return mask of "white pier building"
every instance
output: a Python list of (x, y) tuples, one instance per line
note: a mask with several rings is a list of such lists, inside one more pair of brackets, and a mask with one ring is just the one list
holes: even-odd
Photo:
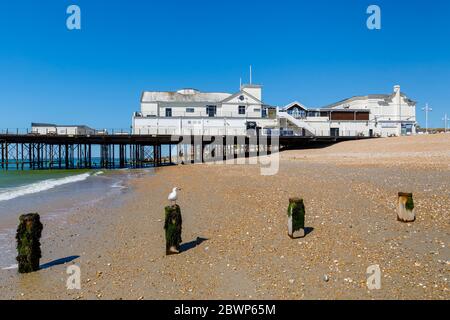
[(99, 132), (89, 127), (85, 125), (61, 125), (45, 123), (31, 123), (31, 133), (35, 134), (46, 135), (93, 135)]
[(248, 129), (259, 129), (262, 134), (303, 136), (301, 135), (326, 136), (395, 136), (415, 134), (416, 130), (416, 103), (400, 91), (400, 86), (395, 86), (392, 94), (371, 94), (364, 96), (357, 96), (320, 108), (309, 108), (298, 102), (293, 102), (282, 108), (264, 104), (262, 96), (262, 86), (250, 84), (241, 86), (241, 90), (233, 94), (217, 92), (213, 93), (207, 93), (192, 89), (184, 89), (174, 92), (143, 92), (141, 98), (141, 111), (133, 113), (132, 126), (134, 134), (203, 135), (245, 135)]

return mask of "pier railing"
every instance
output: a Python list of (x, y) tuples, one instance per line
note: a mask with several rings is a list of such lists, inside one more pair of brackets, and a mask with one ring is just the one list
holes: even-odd
[(261, 151), (267, 154), (278, 151), (279, 146), (277, 137), (263, 137), (258, 135), (248, 136), (184, 136), (156, 135), (122, 135), (123, 131), (103, 136), (93, 135), (83, 135), (21, 134), (20, 130), (8, 130), (0, 135), (0, 166), (2, 170), (66, 169), (119, 168), (133, 168), (154, 167), (179, 163), (189, 163), (207, 162), (218, 158), (225, 160), (243, 157), (259, 156)]
[[(239, 129), (220, 126), (221, 127), (214, 127), (187, 129), (175, 127), (151, 128), (116, 128), (94, 129), (84, 129), (80, 130), (70, 129), (58, 129), (58, 131), (46, 129), (37, 129), (33, 130), (28, 128), (0, 128), (0, 135), (37, 135), (60, 136), (119, 136), (123, 135), (146, 136), (150, 135), (154, 136), (160, 135), (187, 136), (191, 135), (200, 136), (239, 136), (248, 134), (245, 128)], [(324, 130), (315, 130), (310, 134), (306, 134), (302, 131), (286, 129), (263, 129), (261, 135), (283, 136), (291, 136), (298, 137), (307, 136), (322, 137), (371, 137), (377, 135), (368, 131), (352, 130), (340, 130), (337, 132), (332, 132), (328, 129)]]
[(340, 141), (370, 138), (366, 136), (360, 136), (353, 132), (341, 132), (350, 136), (307, 136), (285, 135), (284, 130), (275, 131), (253, 130), (246, 131), (242, 134), (233, 131), (215, 132), (189, 130), (178, 133), (168, 130), (152, 132), (146, 131), (142, 132), (123, 129), (97, 130), (72, 134), (68, 132), (33, 132), (29, 130), (11, 129), (2, 129), (0, 133), (0, 165), (2, 170), (49, 169), (114, 168), (140, 168), (150, 166), (160, 166), (166, 164), (208, 162), (208, 158), (223, 157), (223, 160), (231, 158), (259, 156), (261, 151), (267, 154), (283, 149), (294, 148), (310, 145), (328, 144)]
[(0, 135), (25, 135), (29, 134), (40, 135), (94, 135), (128, 135), (135, 134), (132, 129), (128, 128), (117, 128), (95, 129), (60, 129), (56, 129), (58, 130), (45, 128), (41, 129), (19, 128), (0, 128)]

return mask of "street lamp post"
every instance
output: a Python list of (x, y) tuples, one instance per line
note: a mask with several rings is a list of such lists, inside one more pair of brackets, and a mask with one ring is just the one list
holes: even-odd
[(426, 121), (426, 133), (428, 133), (428, 113), (432, 111), (432, 109), (433, 108), (429, 107), (428, 102), (425, 107), (421, 109), (424, 111), (425, 111)]
[(445, 117), (441, 119), (444, 121), (444, 130), (445, 134), (447, 132), (448, 124), (448, 123), (450, 119), (446, 113), (444, 116)]

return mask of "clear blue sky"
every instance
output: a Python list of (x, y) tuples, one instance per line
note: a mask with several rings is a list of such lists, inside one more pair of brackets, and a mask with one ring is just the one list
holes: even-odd
[[(46, 1), (22, 0), (1, 2), (0, 11), (0, 128), (27, 128), (31, 122), (79, 123), (98, 128), (126, 128), (130, 126), (132, 112), (139, 110), (140, 93), (144, 90), (176, 90), (183, 87), (193, 87), (201, 90), (234, 92), (238, 90), (239, 78), (248, 79), (248, 65), (253, 64), (253, 80), (264, 85), (263, 95), (266, 103), (280, 106), (296, 100), (312, 107), (322, 106), (351, 96), (372, 93), (390, 93), (394, 84), (400, 84), (404, 92), (418, 102), (417, 114), (420, 123), (424, 126), (423, 105), (428, 101), (433, 108), (430, 118), (430, 126), (443, 127), (442, 115), (450, 110), (450, 0), (420, 1), (343, 0), (287, 1), (224, 1), (203, 0), (179, 1), (50, 0)], [(69, 31), (66, 27), (66, 8), (71, 4), (78, 4), (82, 11), (82, 31)], [(369, 4), (378, 4), (382, 11), (382, 28), (379, 32), (366, 29), (366, 10)]]

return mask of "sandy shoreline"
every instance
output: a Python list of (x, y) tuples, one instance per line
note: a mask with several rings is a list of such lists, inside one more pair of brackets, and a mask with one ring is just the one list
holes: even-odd
[[(119, 206), (91, 207), (71, 216), (65, 225), (46, 225), (43, 230), (49, 235), (43, 242), (43, 263), (66, 257), (78, 257), (66, 264), (56, 265), (28, 275), (18, 275), (15, 270), (0, 270), (0, 298), (7, 299), (331, 299), (449, 299), (450, 227), (450, 135), (437, 135), (349, 142), (321, 149), (282, 152), (279, 174), (272, 176), (261, 176), (257, 165), (191, 165), (157, 169), (155, 175), (138, 177), (131, 182), (132, 192), (127, 192)], [(165, 257), (163, 226), (163, 208), (167, 203), (166, 197), (174, 185), (183, 188), (179, 202), (182, 209), (184, 252), (175, 256)], [(312, 229), (304, 239), (292, 240), (286, 235), (286, 208), (290, 196), (303, 196), (306, 207), (306, 226)], [(396, 195), (398, 191), (413, 191), (418, 215), (416, 223), (406, 224), (396, 222)], [(66, 290), (66, 267), (71, 264), (79, 264), (82, 274), (82, 290)], [(382, 271), (382, 289), (368, 290), (366, 284), (366, 268), (378, 263)], [(196, 238), (208, 239), (198, 244)], [(326, 274), (330, 281), (322, 280)]]
[[(16, 264), (15, 255), (16, 251), (14, 238), (17, 225), (18, 218), (20, 214), (32, 212), (40, 212), (43, 223), (48, 223), (59, 228), (59, 225), (67, 223), (66, 218), (92, 207), (109, 205), (111, 199), (117, 199), (116, 195), (120, 195), (123, 188), (122, 184), (126, 184), (127, 178), (136, 174), (130, 171), (80, 171), (73, 171), (71, 178), (89, 175), (81, 181), (63, 184), (40, 192), (35, 192), (6, 201), (0, 201), (0, 269)], [(51, 237), (52, 233), (44, 233), (44, 237)], [(45, 184), (47, 180), (40, 180), (39, 183)], [(24, 188), (15, 189), (20, 193)], [(48, 179), (54, 178), (54, 176), (49, 176)], [(57, 179), (52, 181), (60, 182)], [(27, 184), (23, 186), (27, 189)], [(51, 231), (55, 227), (50, 227)], [(24, 173), (26, 176), (29, 172)]]

